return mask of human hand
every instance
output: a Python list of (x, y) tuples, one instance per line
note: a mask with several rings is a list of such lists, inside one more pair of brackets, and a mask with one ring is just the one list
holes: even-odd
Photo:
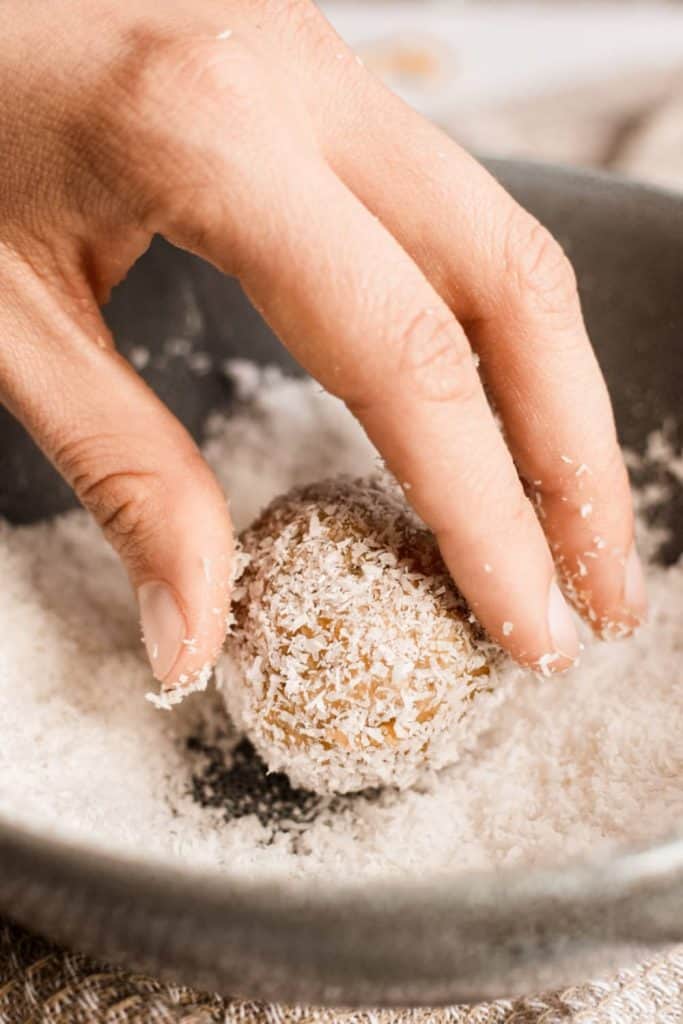
[[(98, 3), (57, 0), (15, 11), (5, 31), (0, 69), (0, 147), (4, 161), (0, 211), (0, 395), (73, 487), (119, 553), (137, 592), (151, 668), (166, 688), (193, 677), (216, 658), (224, 637), (232, 547), (228, 508), (216, 482), (187, 433), (115, 350), (98, 308), (157, 232), (239, 278), (249, 296), (296, 358), (357, 415), (425, 522), (434, 530), (453, 577), (487, 631), (521, 661), (555, 670), (565, 668), (579, 651), (576, 633), (555, 580), (557, 568), (577, 604), (598, 631), (630, 631), (645, 612), (645, 593), (635, 550), (630, 495), (605, 387), (584, 328), (572, 270), (557, 243), (472, 158), (388, 91), (364, 69), (309, 0), (183, 0)], [(480, 373), (504, 423), (504, 440), (488, 404), (472, 352), (481, 358)]]

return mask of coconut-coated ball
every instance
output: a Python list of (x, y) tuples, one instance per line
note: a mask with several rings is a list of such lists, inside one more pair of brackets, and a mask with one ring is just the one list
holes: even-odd
[(428, 769), (440, 768), (456, 760), (476, 699), (495, 685), (496, 648), (483, 635), (449, 576), (434, 538), (407, 505), (399, 488), (384, 476), (363, 479), (338, 478), (296, 489), (274, 501), (241, 537), (243, 570), (235, 589), (234, 620), (220, 674), (220, 683), (231, 718), (249, 737), (270, 770), (286, 772), (293, 784), (322, 793), (342, 793), (380, 786), (409, 787)]

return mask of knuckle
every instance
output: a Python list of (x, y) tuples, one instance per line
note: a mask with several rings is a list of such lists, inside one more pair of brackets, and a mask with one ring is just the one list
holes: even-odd
[(257, 136), (270, 117), (263, 77), (265, 72), (252, 48), (238, 34), (223, 38), (178, 34), (162, 36), (150, 30), (138, 32), (118, 70), (124, 100), (110, 117), (116, 166), (132, 194), (140, 197), (141, 221), (146, 230), (171, 233), (177, 242), (197, 252), (205, 245), (206, 226), (221, 222), (226, 213), (226, 179), (239, 178), (242, 183), (253, 171), (251, 164)]
[(474, 397), (478, 389), (478, 380), (470, 347), (463, 331), (453, 318), (430, 309), (419, 311), (399, 332), (403, 375), (416, 396), (429, 401), (451, 401), (466, 402)]
[(97, 477), (89, 483), (81, 500), (94, 516), (108, 541), (120, 552), (130, 558), (142, 551), (161, 518), (164, 505), (163, 499), (164, 489), (160, 478), (154, 473), (143, 473), (121, 470)]
[(152, 531), (150, 524), (155, 520), (155, 511), (159, 503), (151, 498), (152, 489), (148, 480), (143, 484), (139, 477), (133, 478), (127, 474), (121, 473), (98, 482), (93, 487), (88, 503), (105, 536), (114, 547), (130, 556), (144, 547), (146, 541)]
[(227, 109), (232, 119), (243, 110), (247, 122), (257, 94), (259, 77), (255, 59), (248, 47), (235, 36), (224, 40), (211, 38), (182, 36), (164, 37), (151, 35), (140, 38), (131, 62), (133, 66), (128, 85), (134, 107), (146, 115), (166, 123), (169, 113), (180, 111), (196, 118), (201, 116), (202, 109), (212, 112), (213, 101), (220, 101), (224, 114)]
[(578, 304), (578, 292), (576, 278), (573, 268), (561, 246), (549, 231), (527, 212), (516, 210), (507, 229), (505, 239), (505, 264), (517, 296), (525, 303), (531, 303), (539, 312), (554, 316), (575, 316)]
[(151, 211), (172, 209), (177, 192), (185, 187), (201, 192), (205, 181), (223, 179), (246, 146), (229, 146), (230, 139), (248, 140), (268, 116), (257, 55), (238, 36), (225, 39), (184, 34), (162, 35), (151, 29), (140, 29), (127, 44), (114, 72), (118, 103), (112, 104), (110, 95), (102, 97), (108, 142), (106, 148), (120, 176), (137, 195), (153, 198)]
[(110, 542), (118, 551), (131, 557), (142, 550), (163, 514), (165, 487), (161, 478), (156, 472), (135, 470), (119, 463), (112, 457), (110, 440), (86, 438), (64, 445), (58, 451), (55, 461), (64, 475), (70, 482), (79, 500), (93, 516)]
[(307, 42), (317, 39), (323, 38), (328, 40), (332, 34), (328, 23), (316, 6), (311, 0), (288, 0), (285, 4), (268, 0), (269, 16), (274, 19), (281, 19), (283, 29), (289, 34), (302, 35)]

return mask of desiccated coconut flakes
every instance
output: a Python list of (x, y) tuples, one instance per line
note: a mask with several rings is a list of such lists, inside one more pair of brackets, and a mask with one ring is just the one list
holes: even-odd
[[(103, 849), (255, 879), (315, 878), (329, 882), (381, 878), (420, 879), (435, 871), (485, 870), (508, 864), (558, 863), (618, 843), (648, 843), (683, 820), (683, 682), (681, 675), (683, 568), (646, 565), (651, 620), (635, 637), (610, 646), (597, 643), (583, 630), (582, 664), (560, 678), (541, 679), (507, 663), (500, 672), (514, 696), (498, 705), (486, 730), (465, 744), (460, 760), (415, 788), (321, 802), (308, 818), (285, 817), (279, 825), (258, 814), (259, 800), (240, 818), (216, 804), (200, 805), (192, 793), (198, 769), (187, 742), (204, 729), (213, 736), (226, 727), (221, 703), (211, 690), (162, 715), (140, 697), (154, 685), (140, 643), (137, 612), (124, 571), (84, 512), (72, 512), (48, 524), (12, 528), (0, 520), (0, 722), (0, 817)], [(213, 416), (204, 452), (233, 501), (233, 515), (241, 531), (275, 495), (337, 472), (366, 475), (376, 469), (376, 453), (340, 401), (320, 394), (310, 383), (242, 363), (240, 401), (232, 417)], [(676, 477), (635, 497), (640, 512), (670, 500)], [(640, 519), (638, 544), (650, 556), (664, 538), (660, 527), (645, 527)], [(653, 441), (652, 450), (663, 465), (681, 454)], [(227, 765), (237, 740), (225, 739)], [(630, 462), (641, 468), (644, 457), (634, 455)]]

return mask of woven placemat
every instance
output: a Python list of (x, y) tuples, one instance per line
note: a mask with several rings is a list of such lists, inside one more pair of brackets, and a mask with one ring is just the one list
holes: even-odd
[(223, 998), (164, 983), (124, 969), (100, 964), (85, 956), (67, 952), (11, 924), (0, 923), (0, 1024), (491, 1024), (680, 1024), (683, 1020), (683, 947), (679, 947), (607, 978), (548, 994), (480, 1004), (436, 1009), (353, 1011), (261, 1004)]

